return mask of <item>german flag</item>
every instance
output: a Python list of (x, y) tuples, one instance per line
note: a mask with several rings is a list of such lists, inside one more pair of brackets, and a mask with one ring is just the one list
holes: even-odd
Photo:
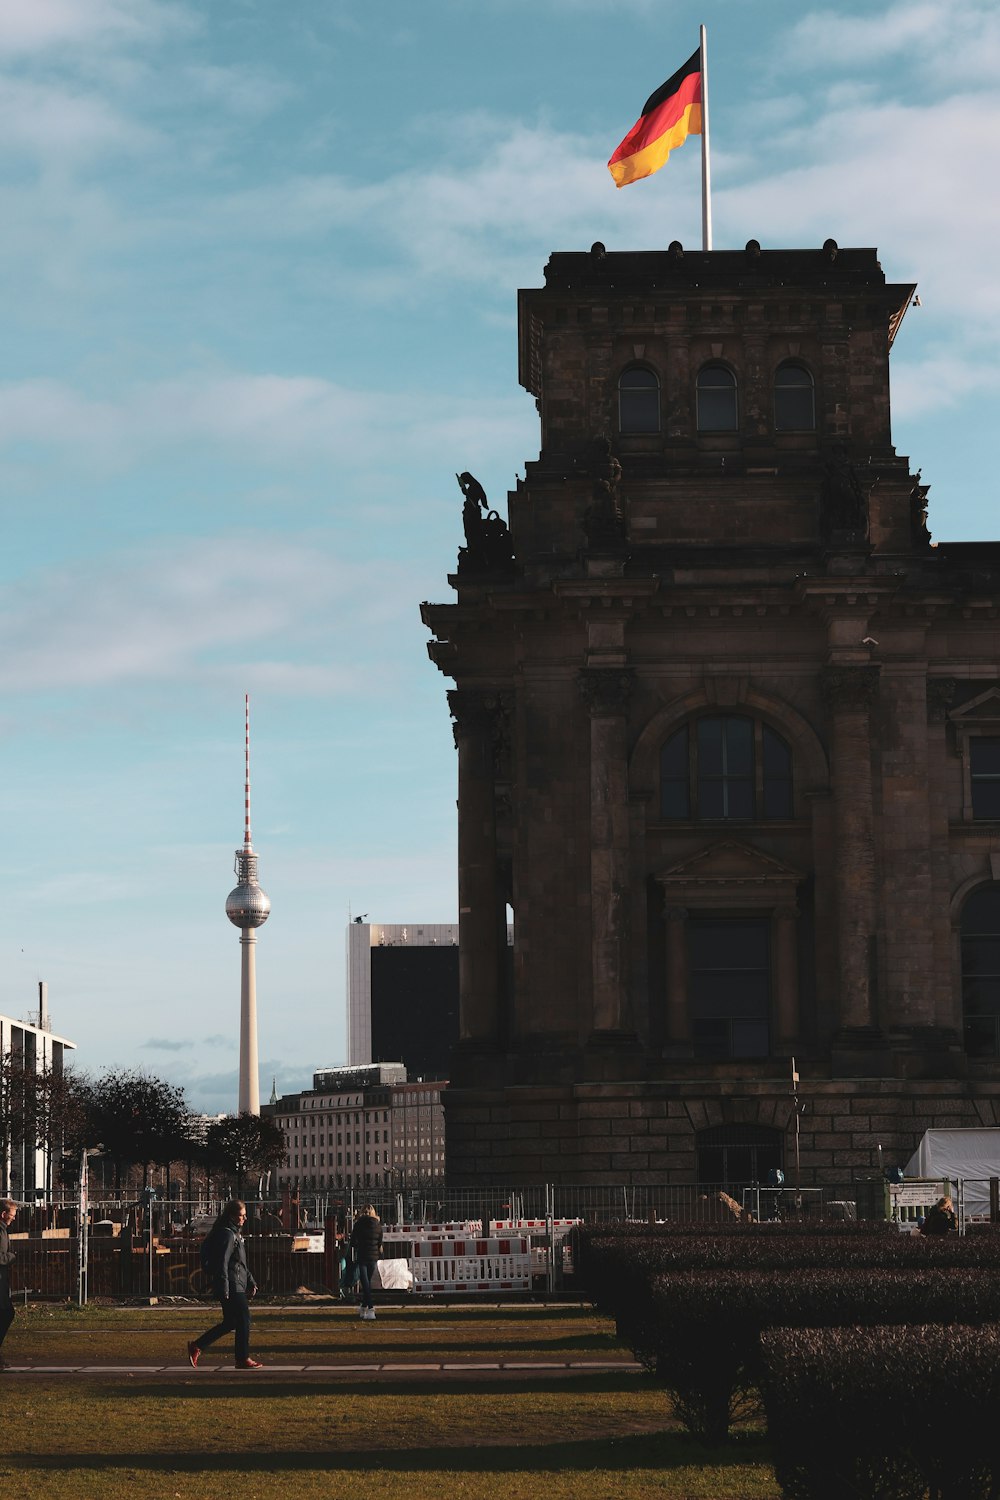
[(702, 133), (702, 77), (700, 49), (648, 99), (638, 120), (610, 158), (608, 166), (618, 188), (652, 174), (665, 164), (671, 151), (682, 144), (689, 135)]

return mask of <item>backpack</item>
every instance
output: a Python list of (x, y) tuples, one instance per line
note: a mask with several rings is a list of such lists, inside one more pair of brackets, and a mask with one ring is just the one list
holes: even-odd
[(222, 1276), (222, 1265), (224, 1245), (223, 1240), (223, 1226), (215, 1224), (202, 1241), (200, 1248), (200, 1260), (201, 1268), (205, 1275), (214, 1280)]

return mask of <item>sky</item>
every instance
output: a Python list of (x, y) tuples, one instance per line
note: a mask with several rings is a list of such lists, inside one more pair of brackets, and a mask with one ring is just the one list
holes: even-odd
[(351, 915), (387, 922), (456, 921), (455, 757), (442, 677), (428, 660), (419, 602), (447, 601), (462, 529), (457, 472), (472, 471), (497, 507), (540, 445), (534, 401), (516, 384), (516, 288), (539, 285), (551, 251), (700, 246), (700, 152), (693, 138), (654, 177), (617, 191), (604, 164), (654, 91), (697, 47), (699, 22), (708, 30), (715, 247), (877, 246), (888, 279), (920, 283), (893, 352), (893, 441), (930, 483), (930, 529), (938, 541), (1000, 536), (994, 489), (1000, 334), (1000, 11), (993, 0), (699, 0), (378, 0), (0, 0), (0, 1012), (27, 1016), (45, 979), (54, 1030), (76, 1041), (81, 1069), (139, 1068), (181, 1085), (195, 1110), (236, 1109), (240, 936), (223, 915), (243, 819), (243, 692), (251, 694), (253, 838), (273, 912), (256, 945), (262, 1093), (309, 1087), (313, 1069), (346, 1061), (345, 928)]

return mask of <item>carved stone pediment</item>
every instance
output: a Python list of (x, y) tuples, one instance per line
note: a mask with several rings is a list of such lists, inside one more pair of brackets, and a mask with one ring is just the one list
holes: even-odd
[(794, 900), (795, 889), (804, 880), (804, 873), (749, 844), (734, 840), (720, 840), (691, 855), (672, 867), (654, 873), (654, 878), (664, 889), (672, 903), (684, 905), (695, 899), (700, 892), (703, 897), (712, 893), (730, 902), (765, 900), (769, 902)]
[(961, 725), (969, 725), (978, 723), (989, 724), (1000, 724), (1000, 687), (991, 687), (948, 713), (948, 717), (951, 722)]

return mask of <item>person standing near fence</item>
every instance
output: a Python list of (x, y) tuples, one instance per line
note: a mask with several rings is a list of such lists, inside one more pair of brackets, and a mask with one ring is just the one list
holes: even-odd
[(360, 1315), (363, 1320), (375, 1320), (376, 1315), (373, 1302), (371, 1284), (382, 1245), (382, 1226), (375, 1207), (369, 1203), (359, 1214), (352, 1228), (350, 1242), (356, 1260), (361, 1290), (361, 1300)]
[(15, 1258), (15, 1252), (10, 1248), (9, 1235), (9, 1227), (13, 1224), (17, 1211), (17, 1206), (12, 1199), (0, 1200), (0, 1371), (6, 1367), (2, 1354), (2, 1345), (15, 1316), (15, 1312), (10, 1290), (10, 1267)]
[(223, 1316), (221, 1321), (187, 1345), (188, 1360), (195, 1368), (204, 1349), (230, 1332), (235, 1333), (235, 1365), (237, 1369), (260, 1369), (262, 1364), (250, 1356), (250, 1301), (256, 1293), (257, 1285), (249, 1269), (242, 1230), (247, 1216), (245, 1202), (231, 1199), (224, 1207), (206, 1239), (201, 1262), (211, 1276), (214, 1294), (220, 1302)]

